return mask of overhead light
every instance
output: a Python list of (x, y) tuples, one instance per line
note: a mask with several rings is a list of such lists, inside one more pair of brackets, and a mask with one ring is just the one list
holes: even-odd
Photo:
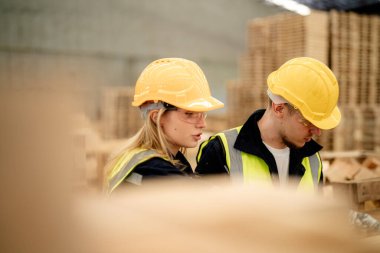
[(265, 0), (265, 2), (276, 5), (280, 6), (286, 9), (297, 13), (301, 15), (306, 16), (310, 14), (311, 12), (310, 8), (305, 5), (304, 5), (292, 0)]

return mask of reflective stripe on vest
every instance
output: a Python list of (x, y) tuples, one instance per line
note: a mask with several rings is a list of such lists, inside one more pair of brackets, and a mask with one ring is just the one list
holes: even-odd
[(108, 193), (110, 193), (129, 176), (135, 167), (140, 164), (154, 157), (164, 158), (154, 150), (137, 149), (129, 152), (120, 157), (116, 162), (111, 172), (110, 178), (108, 180)]
[[(242, 182), (243, 180), (243, 159), (240, 151), (234, 148), (234, 144), (236, 140), (238, 133), (238, 129), (235, 128), (224, 132), (224, 137), (225, 135), (227, 146), (228, 144), (228, 149), (226, 150), (226, 154), (227, 168), (230, 172), (230, 174), (232, 181), (237, 182)], [(233, 168), (232, 170), (229, 168)], [(218, 136), (222, 136), (222, 133), (221, 135)]]
[[(271, 178), (269, 168), (265, 161), (258, 157), (238, 150), (233, 147), (241, 127), (237, 127), (215, 135), (220, 137), (224, 146), (226, 153), (226, 158), (227, 168), (230, 173), (231, 179), (234, 182), (252, 182), (257, 180), (271, 182)], [(303, 190), (310, 190), (314, 191), (317, 188), (322, 168), (322, 164), (318, 153), (316, 153), (309, 157), (305, 157), (302, 162), (305, 169), (305, 172), (299, 183), (299, 187)]]

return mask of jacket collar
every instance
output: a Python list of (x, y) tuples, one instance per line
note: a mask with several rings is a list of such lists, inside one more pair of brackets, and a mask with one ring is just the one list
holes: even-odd
[[(256, 111), (250, 116), (241, 129), (239, 134), (236, 140), (234, 147), (239, 150), (259, 157), (263, 159), (268, 165), (271, 171), (277, 171), (277, 167), (273, 156), (264, 144), (262, 139), (259, 127), (257, 123), (261, 118), (264, 115), (265, 109), (261, 109)], [(297, 164), (301, 163), (302, 159), (305, 157), (310, 156), (320, 151), (323, 147), (313, 140), (306, 143), (302, 148), (297, 149), (291, 148), (290, 151), (290, 161), (289, 168), (293, 168)]]

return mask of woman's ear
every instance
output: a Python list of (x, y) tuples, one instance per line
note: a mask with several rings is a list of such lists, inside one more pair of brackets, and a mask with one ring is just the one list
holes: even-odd
[(152, 121), (156, 124), (157, 124), (158, 112), (157, 110), (152, 110), (154, 111), (151, 111), (149, 115)]

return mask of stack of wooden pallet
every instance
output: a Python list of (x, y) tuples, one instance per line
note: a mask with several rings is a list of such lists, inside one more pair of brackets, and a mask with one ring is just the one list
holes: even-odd
[(341, 125), (337, 128), (334, 143), (334, 150), (345, 150), (349, 149), (380, 150), (380, 143), (379, 120), (380, 115), (377, 109), (380, 103), (380, 98), (379, 57), (380, 37), (379, 33), (380, 25), (380, 16), (361, 15), (354, 13), (348, 13), (332, 11), (330, 14), (331, 20), (331, 67), (339, 80), (340, 88), (340, 104), (343, 114), (343, 120)]
[(130, 137), (137, 132), (142, 125), (142, 121), (141, 116), (139, 110), (131, 105), (133, 99), (134, 89), (131, 87), (117, 87), (113, 88), (109, 88), (105, 89), (103, 94), (102, 109), (102, 137), (105, 139), (118, 139)]

